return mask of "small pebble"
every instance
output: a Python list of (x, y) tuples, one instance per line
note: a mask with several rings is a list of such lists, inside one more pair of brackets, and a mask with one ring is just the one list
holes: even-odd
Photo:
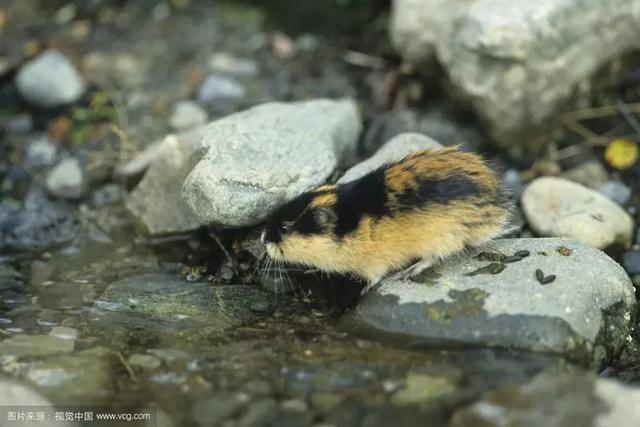
[(39, 135), (29, 142), (24, 161), (27, 166), (31, 168), (42, 168), (52, 166), (55, 162), (57, 154), (57, 149), (55, 145), (51, 143), (46, 135)]
[(215, 74), (212, 74), (207, 77), (198, 90), (198, 100), (202, 103), (213, 103), (220, 100), (231, 100), (244, 98), (245, 94), (245, 87), (235, 79)]
[(598, 188), (599, 192), (621, 205), (625, 205), (628, 201), (631, 196), (632, 191), (629, 187), (622, 182), (617, 180), (613, 180), (607, 182)]
[(511, 195), (514, 199), (519, 199), (524, 189), (524, 183), (519, 173), (516, 169), (509, 169), (504, 173), (502, 178), (504, 185), (509, 191)]
[(266, 301), (256, 301), (251, 304), (250, 307), (251, 310), (257, 312), (266, 312), (270, 309), (270, 304)]
[(282, 402), (281, 407), (285, 410), (289, 410), (295, 412), (306, 412), (308, 409), (308, 404), (304, 401), (300, 399), (290, 399)]
[(560, 175), (564, 178), (591, 188), (597, 188), (605, 184), (608, 180), (608, 174), (605, 168), (600, 161), (594, 160), (589, 160), (565, 172)]
[(33, 128), (33, 121), (32, 116), (27, 113), (22, 113), (15, 116), (8, 118), (4, 126), (5, 132), (9, 134), (22, 134), (30, 132)]
[(251, 77), (256, 75), (258, 71), (258, 64), (250, 58), (237, 58), (225, 52), (221, 52), (213, 54), (209, 61), (209, 65), (214, 71), (226, 74), (242, 77)]
[(114, 183), (110, 183), (104, 185), (96, 190), (93, 194), (92, 200), (95, 207), (99, 208), (117, 203), (121, 200), (124, 194), (123, 188), (119, 185)]
[(65, 339), (70, 339), (74, 340), (77, 339), (79, 334), (77, 330), (73, 328), (64, 326), (54, 326), (48, 335), (54, 336)]
[(161, 363), (159, 359), (154, 356), (136, 353), (129, 357), (128, 362), (130, 365), (148, 369), (154, 369), (160, 367)]
[(219, 273), (221, 278), (226, 281), (230, 280), (232, 279), (234, 275), (234, 271), (232, 267), (228, 266), (222, 266)]
[(627, 273), (631, 275), (640, 273), (640, 250), (633, 250), (625, 253), (623, 257), (623, 263), (622, 261), (623, 266)]
[(70, 199), (75, 199), (80, 198), (83, 194), (86, 186), (85, 175), (77, 158), (68, 158), (60, 161), (48, 174), (46, 180), (46, 186), (48, 191), (53, 195), (61, 198)]
[(294, 56), (296, 52), (296, 46), (293, 40), (287, 35), (281, 32), (276, 32), (272, 38), (272, 46), (274, 54), (279, 58), (284, 59), (288, 59)]
[(49, 108), (71, 103), (77, 101), (84, 93), (86, 89), (86, 84), (72, 62), (63, 54), (54, 50), (49, 50), (28, 61), (21, 67), (15, 78), (16, 85), (22, 97), (31, 103), (41, 107)]
[(169, 119), (169, 122), (172, 128), (178, 131), (182, 131), (203, 125), (207, 122), (207, 113), (198, 103), (191, 101), (181, 101), (176, 103), (173, 107), (172, 113)]

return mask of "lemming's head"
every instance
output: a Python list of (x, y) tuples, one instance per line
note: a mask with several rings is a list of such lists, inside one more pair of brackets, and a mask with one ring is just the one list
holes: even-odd
[(269, 219), (261, 237), (261, 241), (265, 244), (267, 252), (272, 259), (293, 262), (308, 265), (317, 265), (317, 258), (322, 257), (324, 252), (333, 250), (335, 243), (333, 235), (337, 219), (335, 208), (337, 199), (334, 186), (323, 186), (311, 192), (304, 193), (278, 209)]

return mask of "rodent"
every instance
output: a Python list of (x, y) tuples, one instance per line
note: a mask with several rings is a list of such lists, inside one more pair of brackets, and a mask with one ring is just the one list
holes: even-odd
[(469, 248), (481, 246), (502, 232), (509, 219), (511, 204), (499, 178), (479, 155), (462, 151), (457, 147), (439, 149), (428, 149), (415, 152), (399, 161), (387, 164), (353, 181), (337, 185), (325, 185), (300, 195), (277, 210), (269, 219), (261, 237), (268, 254), (273, 259), (317, 268), (323, 271), (355, 275), (367, 280), (371, 286), (390, 273), (411, 266), (412, 275), (420, 272), (442, 259), (460, 253)]

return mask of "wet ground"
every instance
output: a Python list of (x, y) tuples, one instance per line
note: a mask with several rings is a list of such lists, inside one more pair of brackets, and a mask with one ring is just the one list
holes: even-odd
[[(179, 99), (191, 97), (205, 75), (210, 57), (215, 51), (253, 60), (259, 70), (256, 75), (240, 78), (247, 95), (228, 104), (207, 107), (210, 119), (268, 100), (353, 96), (361, 100), (366, 121), (389, 104), (398, 84), (386, 43), (385, 26), (384, 2), (372, 9), (360, 1), (332, 2), (330, 7), (300, 17), (299, 12), (270, 1), (266, 11), (250, 2), (111, 2), (96, 0), (70, 10), (65, 2), (20, 2), (3, 25), (10, 44), (3, 52), (4, 67), (0, 74), (0, 117), (5, 125), (0, 160), (1, 193), (4, 217), (33, 215), (32, 226), (15, 235), (8, 228), (0, 230), (3, 244), (0, 256), (0, 335), (20, 358), (0, 356), (0, 369), (5, 377), (17, 377), (33, 385), (56, 404), (156, 407), (161, 425), (256, 425), (299, 426), (319, 424), (370, 426), (444, 424), (455, 409), (499, 385), (525, 381), (543, 369), (570, 371), (578, 369), (555, 357), (502, 350), (409, 348), (398, 342), (365, 341), (342, 330), (337, 319), (357, 300), (358, 285), (338, 280), (320, 284), (292, 272), (293, 287), (290, 292), (279, 292), (289, 282), (273, 271), (270, 280), (259, 277), (252, 254), (242, 246), (250, 238), (242, 233), (199, 234), (155, 239), (140, 235), (126, 214), (118, 194), (105, 202), (95, 196), (109, 182), (131, 189), (136, 177), (113, 178), (114, 166), (168, 131), (169, 106)], [(94, 77), (88, 94), (79, 105), (52, 111), (35, 110), (20, 101), (9, 81), (22, 61), (45, 47), (55, 47), (78, 59)], [(24, 162), (26, 145), (36, 132), (47, 132), (58, 148), (83, 158), (89, 166), (89, 195), (77, 202), (44, 202), (35, 189), (43, 180), (41, 172)], [(321, 25), (309, 27), (291, 24), (335, 15), (337, 9), (351, 18), (336, 22), (337, 31), (331, 34)], [(633, 348), (622, 368), (609, 367), (605, 373), (636, 381)], [(9, 131), (5, 123), (22, 114), (33, 118), (33, 130), (25, 133)], [(413, 96), (410, 73), (402, 77), (405, 103)], [(275, 293), (261, 286), (267, 280), (276, 281)], [(425, 87), (423, 91), (438, 93), (440, 89)], [(357, 48), (376, 55), (358, 55)]]
[[(0, 305), (3, 336), (34, 335), (32, 342), (21, 342), (22, 356), (1, 358), (3, 370), (34, 383), (55, 403), (139, 407), (154, 405), (177, 425), (207, 424), (233, 418), (241, 424), (253, 415), (268, 425), (308, 425), (322, 421), (339, 425), (385, 425), (393, 420), (398, 425), (415, 425), (415, 417), (445, 421), (453, 409), (500, 385), (523, 381), (543, 369), (572, 370), (571, 366), (559, 359), (540, 355), (477, 349), (444, 350), (403, 348), (401, 343), (381, 344), (356, 338), (335, 327), (341, 305), (327, 296), (316, 298), (309, 287), (287, 294), (274, 294), (252, 284), (240, 284), (234, 279), (218, 284), (204, 280), (188, 281), (180, 263), (165, 261), (143, 246), (123, 245), (76, 251), (47, 252), (34, 261), (21, 260), (2, 265), (7, 276), (11, 264), (27, 274), (4, 280)], [(63, 333), (78, 332), (74, 347), (61, 346), (59, 341), (51, 343), (42, 354), (36, 342), (64, 325)]]

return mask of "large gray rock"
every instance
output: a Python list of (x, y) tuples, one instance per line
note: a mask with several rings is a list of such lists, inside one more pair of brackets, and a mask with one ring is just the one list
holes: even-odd
[(125, 200), (125, 207), (145, 232), (152, 235), (185, 232), (197, 229), (201, 224), (180, 197), (180, 190), (184, 179), (190, 171), (188, 159), (196, 147), (200, 134), (196, 130), (185, 134), (167, 136), (160, 145), (154, 148), (154, 156), (146, 173), (141, 181)]
[(474, 425), (491, 426), (543, 426), (548, 427), (579, 426), (610, 427), (608, 426), (634, 427), (640, 424), (640, 389), (628, 386), (615, 381), (580, 372), (558, 372), (549, 371), (539, 374), (526, 384), (504, 386), (487, 393), (478, 401), (454, 412), (450, 426), (457, 427)]
[(616, 243), (628, 246), (632, 242), (634, 224), (632, 217), (616, 203), (599, 192), (562, 178), (548, 177), (543, 177), (535, 180), (524, 191), (521, 198), (523, 211), (531, 228), (543, 236), (571, 237), (586, 242), (597, 248), (604, 249)]
[[(354, 311), (343, 320), (345, 326), (355, 328), (373, 335), (387, 334), (408, 337), (409, 341), (504, 347), (565, 355), (586, 364), (598, 364), (607, 356), (619, 352), (628, 334), (635, 300), (634, 291), (629, 278), (621, 267), (602, 252), (578, 241), (559, 239), (506, 239), (494, 241), (478, 255), (453, 260), (429, 270), (412, 280), (384, 280), (378, 288), (365, 295)], [(524, 249), (531, 254), (517, 262), (505, 262), (504, 258)], [(541, 270), (544, 280), (537, 279), (536, 270)], [(549, 283), (543, 284), (552, 274), (557, 277)]]
[(202, 157), (185, 180), (182, 189), (182, 197), (195, 215), (202, 223), (233, 227), (242, 227), (256, 224), (264, 220), (273, 210), (302, 193), (324, 183), (337, 166), (353, 156), (361, 126), (358, 110), (354, 101), (319, 99), (293, 103), (267, 103), (213, 122), (204, 128), (201, 145), (207, 149), (201, 151)]
[(38, 106), (48, 108), (71, 103), (77, 101), (84, 93), (86, 89), (86, 84), (72, 63), (62, 54), (56, 51), (49, 50), (28, 61), (19, 70), (15, 80), (18, 90), (22, 97), (29, 102)]
[(54, 164), (57, 156), (57, 147), (51, 143), (47, 135), (42, 134), (35, 137), (30, 141), (25, 155), (24, 164), (28, 167), (34, 169), (40, 169), (48, 167)]
[(485, 122), (496, 141), (513, 155), (522, 157), (539, 150), (549, 140), (546, 136), (555, 112), (574, 92), (578, 84), (586, 79), (605, 63), (625, 52), (640, 46), (640, 9), (636, 2), (625, 0), (545, 0), (534, 2), (527, 0), (472, 0), (458, 1), (436, 0), (394, 0), (391, 24), (391, 38), (395, 47), (408, 62), (420, 64), (437, 59), (444, 67), (453, 85), (464, 99), (472, 104), (475, 110)]
[(359, 163), (351, 168), (339, 179), (338, 183), (345, 183), (359, 178), (385, 164), (400, 160), (404, 157), (417, 151), (429, 148), (437, 149), (442, 148), (441, 144), (434, 140), (421, 134), (415, 133), (402, 133), (387, 142), (372, 156), (364, 161)]

